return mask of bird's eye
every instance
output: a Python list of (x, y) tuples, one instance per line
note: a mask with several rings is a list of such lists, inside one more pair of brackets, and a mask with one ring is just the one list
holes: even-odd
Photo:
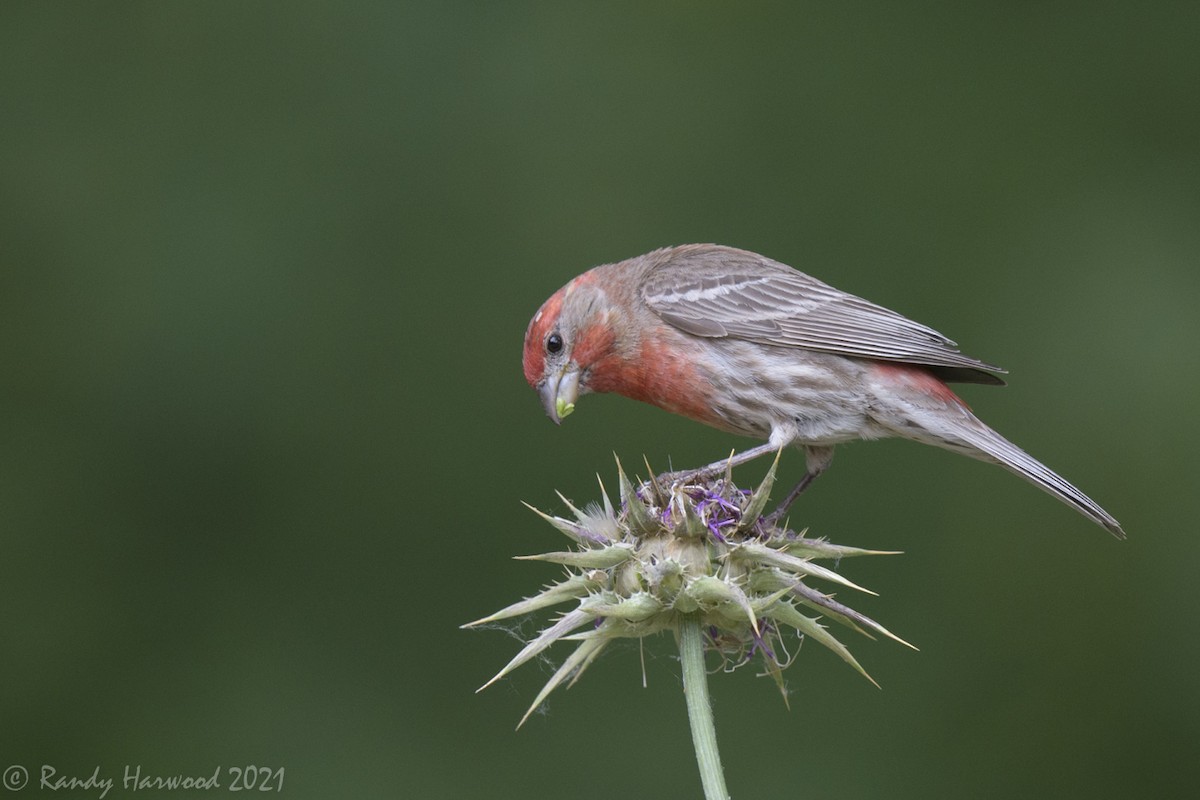
[(557, 333), (551, 333), (547, 338), (545, 347), (548, 353), (555, 354), (561, 351), (564, 343), (562, 337)]

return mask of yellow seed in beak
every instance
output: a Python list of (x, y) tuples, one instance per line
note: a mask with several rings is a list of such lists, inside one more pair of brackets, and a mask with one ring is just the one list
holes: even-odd
[(556, 398), (556, 411), (559, 418), (564, 418), (573, 412), (575, 407), (574, 403), (567, 402), (562, 398)]

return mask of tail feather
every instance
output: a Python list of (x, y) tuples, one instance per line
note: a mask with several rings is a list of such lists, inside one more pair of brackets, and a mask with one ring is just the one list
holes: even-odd
[(1093, 500), (1068, 481), (984, 424), (979, 422), (980, 429), (970, 441), (986, 458), (997, 463), (1074, 508), (1082, 514), (1105, 528), (1118, 538), (1123, 539), (1127, 537), (1118, 521)]
[(1072, 484), (979, 420), (963, 406), (960, 414), (920, 415), (919, 431), (907, 426), (896, 431), (902, 436), (942, 447), (981, 460), (998, 464), (1070, 506), (1120, 539), (1127, 538), (1120, 523), (1093, 500)]

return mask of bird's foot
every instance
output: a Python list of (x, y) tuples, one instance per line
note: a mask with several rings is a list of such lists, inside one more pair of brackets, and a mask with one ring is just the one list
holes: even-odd
[(778, 524), (801, 494), (813, 483), (819, 472), (807, 472), (777, 507), (763, 518), (767, 523), (773, 525)]
[(663, 472), (655, 477), (655, 481), (662, 486), (670, 486), (677, 483), (692, 483), (710, 480), (736, 467), (767, 454), (778, 451), (778, 447), (767, 443), (730, 456), (726, 458), (695, 469)]

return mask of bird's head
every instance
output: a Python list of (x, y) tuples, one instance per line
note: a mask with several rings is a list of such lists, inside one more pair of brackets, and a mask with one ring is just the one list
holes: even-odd
[(547, 415), (557, 424), (573, 411), (577, 398), (593, 390), (592, 378), (615, 353), (617, 336), (616, 313), (605, 292), (599, 287), (590, 272), (573, 280), (549, 298), (531, 319), (524, 340), (523, 364), (525, 379), (539, 394)]

